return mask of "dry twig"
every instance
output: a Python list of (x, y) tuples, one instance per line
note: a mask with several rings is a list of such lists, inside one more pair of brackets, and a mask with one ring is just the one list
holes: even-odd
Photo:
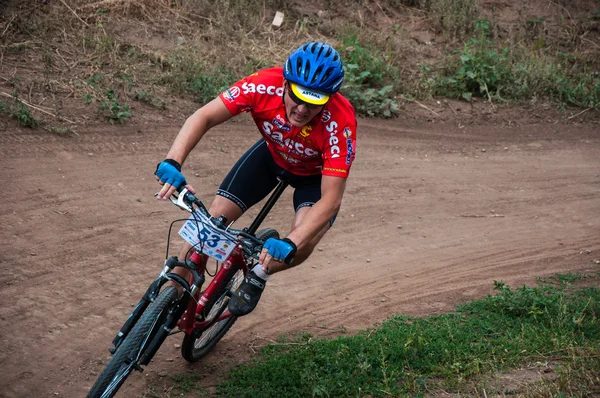
[(5, 29), (4, 30), (0, 36), (1, 37), (3, 37), (16, 17), (16, 14), (13, 15), (13, 16), (8, 22)]
[[(38, 107), (31, 104), (22, 99), (19, 99), (20, 102), (29, 107), (33, 109), (43, 113), (54, 117), (60, 120), (63, 120), (70, 123), (75, 124), (75, 122), (61, 116), (58, 116)], [(4, 92), (0, 92), (0, 94), (4, 96), (9, 98), (13, 98), (13, 96)]]
[(62, 4), (66, 6), (75, 16), (78, 19), (85, 25), (88, 27), (89, 27), (89, 24), (79, 17), (79, 16), (64, 0), (60, 0)]
[(439, 117), (441, 117), (441, 116), (430, 108), (423, 104), (415, 100), (407, 98), (403, 96), (401, 96), (401, 98), (409, 102), (413, 102), (420, 106), (421, 107), (429, 111), (435, 115)]
[(496, 217), (505, 217), (504, 215), (500, 215), (495, 213), (488, 215), (466, 214), (462, 215), (458, 215), (458, 217), (469, 218), (477, 218)]
[(572, 24), (577, 27), (577, 25), (574, 20), (571, 16), (568, 10), (563, 6), (553, 1), (548, 2), (551, 4), (553, 4), (561, 8), (566, 12), (568, 16), (571, 21)]
[(570, 120), (592, 109), (591, 107), (589, 108), (588, 108), (578, 113), (567, 118), (569, 120)]

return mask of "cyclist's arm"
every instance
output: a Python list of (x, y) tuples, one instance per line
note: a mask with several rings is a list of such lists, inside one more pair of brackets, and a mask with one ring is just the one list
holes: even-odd
[(224, 104), (221, 99), (217, 97), (197, 111), (187, 119), (177, 136), (167, 154), (167, 158), (173, 159), (182, 165), (191, 151), (197, 144), (202, 137), (209, 129), (230, 119), (233, 115)]
[(303, 246), (307, 244), (329, 223), (331, 218), (339, 212), (346, 183), (346, 178), (323, 175), (321, 185), (321, 198), (308, 212), (301, 222), (287, 237), (294, 242), (299, 250), (302, 250)]
[[(217, 97), (190, 116), (186, 121), (179, 132), (166, 156), (167, 159), (172, 159), (183, 165), (183, 163), (191, 151), (197, 144), (204, 134), (211, 128), (230, 119), (233, 115), (227, 108), (219, 97)], [(165, 183), (157, 195), (157, 199), (167, 199), (175, 192), (176, 188), (168, 183)], [(190, 184), (185, 186), (193, 192), (196, 192)]]

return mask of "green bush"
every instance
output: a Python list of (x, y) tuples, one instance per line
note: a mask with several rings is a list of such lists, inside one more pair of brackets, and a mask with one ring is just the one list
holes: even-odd
[(388, 60), (384, 54), (372, 48), (368, 48), (362, 45), (356, 34), (350, 34), (341, 38), (341, 44), (338, 49), (343, 60), (345, 72), (345, 80), (341, 92), (353, 105), (357, 113), (368, 116), (379, 116), (390, 117), (398, 111), (398, 104), (392, 95), (397, 89), (394, 84), (400, 73)]
[(466, 43), (460, 52), (451, 56), (443, 67), (427, 66), (423, 65), (418, 86), (431, 95), (471, 100), (472, 96), (476, 96), (497, 101), (525, 101), (537, 99), (546, 99), (572, 106), (598, 108), (600, 104), (600, 76), (583, 62), (567, 54), (558, 52), (557, 56), (549, 56), (538, 49), (528, 50), (521, 47), (503, 48), (489, 39), (489, 25), (486, 20), (477, 21), (476, 30), (477, 35)]
[(18, 98), (18, 94), (15, 92), (13, 95), (13, 99), (12, 104), (9, 104), (4, 101), (0, 103), (0, 113), (8, 114), (19, 122), (19, 124), (25, 127), (33, 128), (37, 127), (39, 123), (37, 119), (32, 116), (28, 107)]
[(110, 123), (118, 122), (122, 124), (126, 122), (126, 120), (132, 116), (130, 109), (128, 104), (120, 104), (114, 89), (111, 88), (106, 92), (104, 101), (99, 104), (99, 108), (104, 111), (105, 116), (109, 119)]

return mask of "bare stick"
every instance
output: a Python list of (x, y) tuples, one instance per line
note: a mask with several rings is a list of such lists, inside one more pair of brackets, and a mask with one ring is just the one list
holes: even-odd
[(570, 19), (573, 25), (577, 26), (577, 25), (571, 16), (568, 10), (563, 6), (553, 1), (551, 1), (549, 2), (561, 8), (566, 12)]
[(4, 36), (7, 31), (9, 28), (11, 24), (16, 17), (16, 14), (13, 15), (13, 16), (7, 24), (6, 27), (0, 36)]
[[(17, 99), (25, 105), (31, 108), (43, 113), (54, 117), (68, 122), (73, 124), (77, 124), (75, 122), (61, 116), (58, 116), (42, 109), (27, 102), (21, 99)], [(0, 92), (0, 94), (6, 97), (13, 98), (15, 98), (11, 95), (3, 92)]]
[(441, 117), (441, 116), (430, 108), (419, 102), (415, 100), (406, 98), (403, 95), (402, 98), (403, 99), (407, 101), (416, 103), (416, 104), (425, 109), (429, 111), (435, 115), (439, 117)]
[(89, 27), (89, 24), (84, 21), (84, 20), (80, 18), (76, 12), (63, 0), (60, 0), (62, 4), (66, 6), (76, 17), (78, 19), (85, 25), (88, 27)]
[(488, 90), (487, 84), (484, 81), (484, 87), (487, 94), (488, 98), (489, 101), (492, 106), (492, 109), (496, 110), (495, 109), (495, 105), (493, 103), (492, 98)]
[(59, 57), (65, 64), (70, 70), (71, 68), (67, 62), (59, 52), (59, 50), (60, 49), (56, 48), (56, 52)]
[(594, 42), (586, 38), (581, 38), (581, 40), (584, 40), (592, 44), (598, 48), (600, 48), (600, 46)]
[(379, 8), (382, 12), (385, 17), (387, 18), (388, 22), (392, 23), (392, 21), (387, 15), (378, 1), (375, 2)]
[(449, 102), (445, 101), (445, 102), (455, 115), (457, 115), (457, 113), (454, 109), (450, 104)]
[(570, 120), (588, 111), (592, 109), (591, 107), (589, 108), (588, 108), (578, 113), (567, 118), (569, 120)]

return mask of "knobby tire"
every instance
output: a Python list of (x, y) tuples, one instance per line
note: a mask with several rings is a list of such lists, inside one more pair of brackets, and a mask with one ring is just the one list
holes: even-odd
[[(206, 330), (198, 337), (194, 339), (193, 334), (185, 334), (183, 341), (181, 350), (183, 358), (190, 362), (196, 362), (210, 352), (233, 325), (237, 319), (234, 315), (214, 324)], [(244, 277), (242, 270), (232, 268), (226, 276), (222, 284), (207, 304), (205, 308), (206, 319), (209, 319), (220, 311), (223, 307), (228, 305), (229, 299), (224, 293), (228, 290), (235, 292), (241, 283)], [(279, 238), (279, 234), (275, 229), (267, 228), (260, 231), (256, 234), (257, 238), (264, 241), (270, 238)]]
[(155, 325), (158, 326), (163, 323), (167, 315), (169, 306), (177, 297), (177, 291), (173, 286), (168, 286), (160, 293), (149, 308), (143, 313), (141, 317), (119, 347), (102, 372), (88, 394), (86, 398), (109, 398), (113, 397), (129, 375), (133, 369), (131, 361), (135, 361), (141, 357), (140, 349), (148, 337), (156, 331)]

